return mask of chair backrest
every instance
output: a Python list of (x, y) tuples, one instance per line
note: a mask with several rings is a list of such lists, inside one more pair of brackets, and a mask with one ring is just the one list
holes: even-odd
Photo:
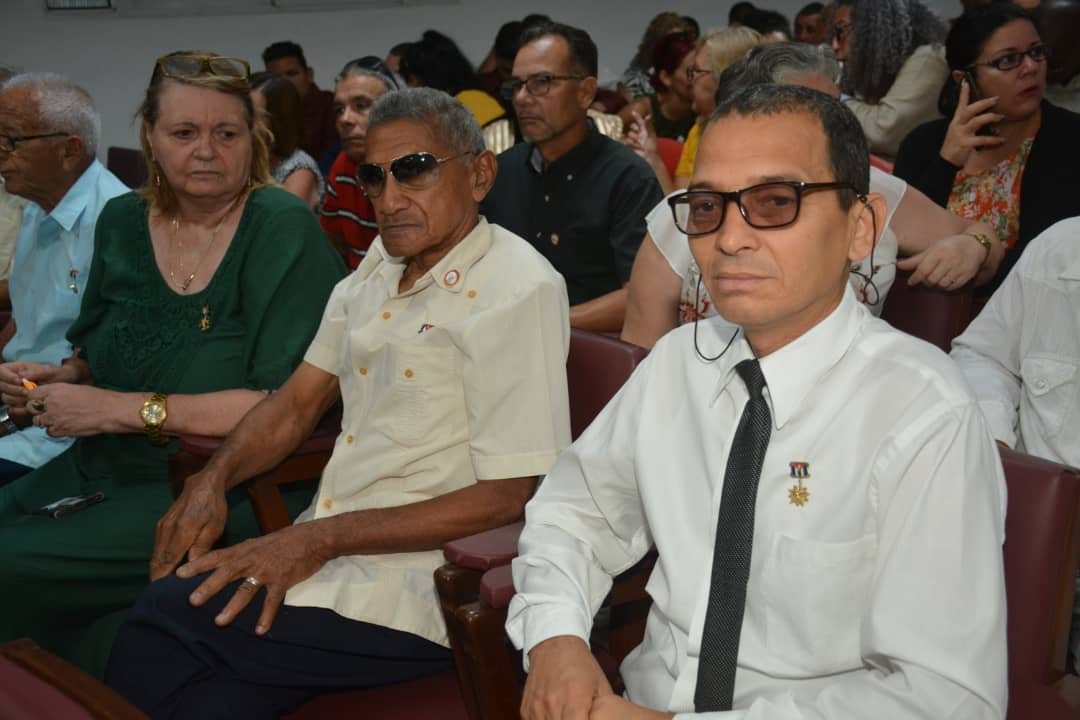
[(144, 185), (148, 176), (148, 171), (141, 150), (114, 146), (109, 148), (107, 152), (107, 168), (122, 182), (130, 188), (135, 189)]
[(675, 179), (678, 164), (682, 154), (684, 143), (678, 141), (670, 138), (657, 138), (657, 148), (661, 159), (671, 178)]
[(572, 439), (578, 437), (623, 385), (648, 352), (644, 349), (609, 336), (574, 328), (571, 332), (567, 371)]
[(931, 343), (948, 353), (953, 339), (963, 331), (972, 318), (974, 296), (973, 289), (969, 286), (953, 291), (946, 291), (921, 285), (908, 286), (910, 271), (898, 270), (893, 284), (885, 300), (881, 317), (896, 328)]
[(1076, 576), (1080, 559), (1080, 471), (1004, 448), (1001, 452), (1008, 491), (1008, 504), (1004, 553), (1005, 578), (1008, 603), (1007, 626), (1010, 684), (1051, 684), (1064, 674)]

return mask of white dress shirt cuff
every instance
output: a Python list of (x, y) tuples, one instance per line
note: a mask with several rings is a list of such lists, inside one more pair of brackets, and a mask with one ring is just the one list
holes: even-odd
[(514, 604), (520, 595), (512, 600), (509, 614), (511, 618), (507, 624), (506, 629), (511, 641), (523, 651), (523, 662), (525, 671), (529, 672), (529, 652), (537, 645), (546, 640), (560, 636), (575, 636), (581, 638), (588, 645), (591, 623), (579, 609), (567, 605), (559, 606), (552, 604), (546, 604), (542, 607), (524, 608), (515, 612)]

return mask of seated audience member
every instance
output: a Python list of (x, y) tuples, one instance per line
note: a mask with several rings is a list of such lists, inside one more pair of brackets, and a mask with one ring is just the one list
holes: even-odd
[(685, 25), (685, 32), (689, 33), (692, 39), (695, 41), (699, 38), (701, 34), (700, 25), (694, 17), (687, 15), (683, 15), (682, 18)]
[[(399, 682), (453, 666), (432, 577), (445, 541), (517, 520), (537, 481), (569, 441), (569, 415), (564, 366), (568, 348), (568, 312), (562, 280), (546, 261), (518, 237), (478, 216), (478, 203), (495, 179), (496, 159), (484, 150), (479, 125), (463, 104), (433, 89), (410, 89), (385, 95), (371, 108), (369, 162), (358, 173), (377, 210), (381, 233), (361, 267), (336, 287), (305, 361), (282, 388), (248, 416), (201, 473), (189, 478), (158, 539), (154, 583), (141, 598), (112, 651), (108, 682), (153, 717), (276, 718), (316, 693)], [(339, 394), (344, 404), (343, 428), (312, 505), (293, 526), (234, 547), (209, 552), (225, 519), (219, 510), (204, 519), (203, 502), (217, 509), (224, 489), (273, 466), (299, 444)], [(190, 560), (169, 576), (186, 551)]]
[[(0, 171), (9, 197), (24, 201), (20, 223), (12, 227), (16, 236), (9, 287), (13, 311), (3, 335), (3, 363), (0, 367), (0, 382), (21, 386), (19, 370), (29, 363), (56, 365), (71, 355), (72, 347), (65, 335), (78, 314), (89, 280), (95, 225), (105, 203), (129, 190), (96, 159), (100, 120), (92, 100), (85, 90), (57, 74), (33, 73), (14, 76), (0, 86)], [(4, 399), (0, 411), (0, 487), (59, 456), (74, 440), (70, 437), (50, 437), (42, 427), (29, 427), (29, 416), (21, 402)], [(4, 204), (18, 210), (22, 205), (9, 200)]]
[(1008, 3), (994, 3), (974, 9), (960, 18), (950, 31), (947, 52), (952, 75), (941, 94), (940, 107), (947, 118), (922, 125), (905, 138), (894, 172), (939, 204), (964, 217), (986, 221), (1008, 249), (992, 283), (986, 286), (988, 294), (1000, 284), (1029, 241), (1058, 220), (1080, 214), (1080, 180), (1075, 171), (1075, 157), (1070, 151), (1080, 134), (1080, 116), (1043, 101), (1047, 53), (1030, 15)]
[(252, 79), (252, 100), (257, 109), (266, 112), (265, 119), (273, 137), (273, 143), (270, 149), (271, 172), (273, 179), (313, 208), (319, 207), (325, 192), (325, 181), (315, 160), (299, 146), (302, 136), (303, 113), (299, 95), (292, 83), (280, 77), (267, 73), (261, 73)]
[[(884, 198), (887, 207), (879, 238), (871, 254), (852, 264), (850, 280), (857, 297), (877, 316), (895, 279), (895, 265), (914, 272), (908, 281), (954, 289), (969, 282), (984, 283), (992, 277), (1005, 251), (991, 240), (992, 229), (983, 224), (966, 221), (942, 209), (917, 190), (898, 179), (871, 166), (870, 189)], [(661, 202), (647, 217), (648, 230), (632, 269), (622, 339), (649, 348), (664, 334), (678, 325), (717, 314), (683, 234), (676, 227), (667, 202)], [(791, 43), (777, 43), (756, 48), (721, 74), (716, 95), (720, 100), (759, 84), (773, 83), (803, 85), (839, 98), (839, 91), (832, 79), (838, 73), (835, 59), (828, 47)], [(911, 256), (896, 262), (897, 253)]]
[(685, 141), (674, 178), (670, 174), (660, 154), (655, 133), (651, 132), (648, 124), (640, 120), (633, 124), (624, 142), (649, 164), (655, 173), (664, 193), (668, 194), (675, 189), (685, 189), (692, 173), (702, 127), (716, 105), (716, 80), (725, 69), (745, 56), (748, 51), (762, 42), (760, 34), (751, 28), (737, 25), (708, 33), (699, 41), (692, 62), (687, 69), (687, 77), (691, 85), (692, 101), (691, 108), (697, 119)]
[(585, 329), (615, 331), (621, 328), (625, 304), (625, 287), (637, 248), (645, 231), (645, 214), (663, 197), (654, 175), (647, 164), (621, 143), (601, 135), (586, 117), (596, 91), (597, 48), (586, 32), (555, 22), (533, 27), (522, 36), (522, 46), (515, 60), (510, 87), (522, 135), (528, 140), (499, 155), (496, 184), (482, 204), (483, 215), (528, 240), (564, 275), (569, 296), (571, 324)]
[(479, 77), (472, 65), (452, 39), (434, 30), (426, 30), (418, 42), (412, 43), (406, 47), (401, 61), (400, 72), (407, 85), (413, 87), (430, 87), (447, 93), (459, 100), (472, 112), (482, 127), (504, 116), (506, 112), (498, 100), (483, 89)]
[[(722, 103), (706, 125), (690, 190), (671, 199), (674, 212), (721, 313), (739, 326), (734, 333), (709, 321), (667, 335), (582, 436), (560, 457), (529, 504), (513, 570), (516, 593), (509, 606), (507, 632), (529, 661), (521, 715), (527, 720), (587, 716), (591, 719), (738, 718), (862, 720), (866, 718), (1001, 720), (1006, 712), (1007, 674), (1003, 564), (1004, 478), (995, 446), (977, 405), (955, 367), (940, 351), (875, 319), (855, 298), (847, 280), (849, 264), (869, 253), (883, 211), (881, 198), (868, 193), (868, 149), (857, 119), (839, 101), (805, 88), (763, 84)], [(614, 695), (588, 646), (590, 623), (617, 574), (637, 563), (653, 546), (659, 554), (647, 588), (653, 600), (642, 642), (621, 665), (627, 696)]]
[(812, 2), (802, 8), (796, 16), (793, 40), (804, 43), (816, 45), (825, 43), (829, 40), (827, 34), (828, 26), (826, 8), (821, 2)]
[(636, 52), (621, 77), (618, 88), (629, 103), (637, 99), (652, 94), (655, 90), (650, 80), (650, 73), (654, 64), (654, 53), (659, 42), (669, 34), (684, 32), (688, 29), (686, 21), (676, 12), (661, 12), (652, 18), (645, 30)]
[(751, 2), (741, 1), (733, 4), (729, 10), (728, 17), (728, 26), (734, 26), (744, 24), (746, 17), (757, 9)]
[(503, 24), (497, 32), (493, 46), (488, 55), (476, 70), (481, 89), (501, 103), (506, 112), (512, 112), (512, 104), (508, 102), (502, 102), (501, 91), (502, 84), (510, 78), (514, 58), (520, 45), (520, 37), (523, 30), (522, 22), (514, 20)]
[(649, 78), (654, 91), (637, 99), (618, 112), (627, 128), (635, 117), (650, 123), (657, 137), (667, 138), (683, 142), (694, 123), (694, 114), (691, 108), (692, 94), (688, 71), (695, 59), (695, 42), (688, 32), (670, 33), (661, 39), (655, 48), (653, 65)]
[(377, 98), (389, 91), (398, 89), (387, 67), (375, 57), (368, 56), (350, 62), (345, 65), (335, 82), (334, 105), (337, 129), (341, 139), (342, 150), (329, 171), (325, 198), (320, 213), (320, 223), (334, 246), (343, 255), (349, 268), (354, 269), (359, 265), (377, 234), (377, 226), (371, 202), (365, 197), (356, 180), (357, 167), (365, 162), (369, 109)]
[(333, 161), (339, 146), (335, 127), (334, 94), (319, 88), (314, 80), (314, 69), (308, 65), (302, 49), (298, 44), (290, 41), (274, 42), (264, 50), (262, 56), (266, 71), (289, 80), (300, 94), (303, 111), (304, 138), (301, 147), (325, 169)]
[(764, 42), (784, 42), (792, 40), (792, 34), (787, 18), (782, 14), (773, 10), (757, 9), (753, 12), (748, 14), (741, 24), (754, 30), (761, 34)]
[(947, 28), (920, 0), (837, 0), (833, 16), (834, 35), (832, 45), (838, 59), (844, 63), (845, 80), (840, 87), (852, 96), (844, 100), (857, 116), (869, 141), (871, 152), (888, 157), (895, 156), (900, 143), (912, 129), (939, 116), (934, 100), (948, 73), (942, 46)]
[(1080, 0), (1046, 0), (1041, 4), (1039, 13), (1040, 33), (1050, 51), (1046, 92), (1046, 97), (1051, 103), (1074, 112), (1080, 113), (1080, 18)]
[[(5, 402), (29, 408), (35, 425), (53, 436), (76, 438), (71, 448), (0, 490), (0, 568), (6, 589), (0, 601), (0, 643), (24, 635), (100, 676), (115, 632), (146, 582), (155, 526), (172, 502), (167, 459), (177, 448), (170, 436), (187, 433), (222, 437), (295, 368), (312, 336), (331, 290), (344, 271), (303, 201), (270, 183), (267, 129), (255, 117), (245, 61), (204, 53), (174, 53), (158, 59), (139, 111), (143, 151), (151, 176), (145, 189), (112, 199), (100, 213), (90, 272), (77, 278), (83, 308), (66, 336), (77, 351), (61, 364), (13, 363), (0, 383)], [(237, 541), (256, 532), (252, 510), (242, 493), (221, 501), (220, 512), (232, 505), (228, 541)], [(77, 495), (100, 500), (59, 521), (42, 513), (50, 503)], [(29, 392), (9, 377), (29, 378), (39, 386)]]

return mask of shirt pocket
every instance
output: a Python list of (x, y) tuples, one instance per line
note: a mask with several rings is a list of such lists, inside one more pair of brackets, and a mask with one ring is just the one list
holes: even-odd
[(1046, 439), (1056, 437), (1076, 410), (1077, 402), (1077, 383), (1073, 381), (1077, 373), (1077, 362), (1059, 356), (1031, 355), (1024, 358), (1021, 365), (1021, 373), (1026, 402), (1029, 407), (1031, 415), (1023, 420), (1033, 420), (1040, 426), (1029, 430)]
[(391, 412), (387, 429), (393, 441), (409, 447), (424, 445), (436, 449), (449, 443), (462, 430), (461, 426), (464, 422), (464, 401), (460, 370), (455, 353), (452, 349), (427, 345), (420, 347), (398, 347), (391, 357), (392, 386), (389, 397)]
[(876, 540), (871, 534), (852, 541), (835, 543), (796, 539), (778, 534), (762, 567), (762, 590), (766, 606), (765, 635), (769, 655), (780, 660), (789, 673), (815, 675), (846, 671), (861, 665), (860, 637), (862, 620), (867, 605), (873, 571)]

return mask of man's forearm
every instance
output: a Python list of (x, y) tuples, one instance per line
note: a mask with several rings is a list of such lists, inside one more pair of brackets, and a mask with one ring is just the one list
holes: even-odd
[(619, 332), (622, 327), (625, 315), (628, 290), (624, 287), (580, 304), (572, 306), (570, 310), (570, 325), (576, 328), (598, 332)]
[(324, 556), (332, 558), (348, 555), (414, 552), (438, 549), (448, 541), (505, 525), (520, 519), (527, 501), (536, 485), (536, 477), (480, 481), (472, 485), (435, 498), (407, 505), (350, 512), (327, 518), (311, 521), (312, 531), (319, 533), (319, 540), (324, 546)]

